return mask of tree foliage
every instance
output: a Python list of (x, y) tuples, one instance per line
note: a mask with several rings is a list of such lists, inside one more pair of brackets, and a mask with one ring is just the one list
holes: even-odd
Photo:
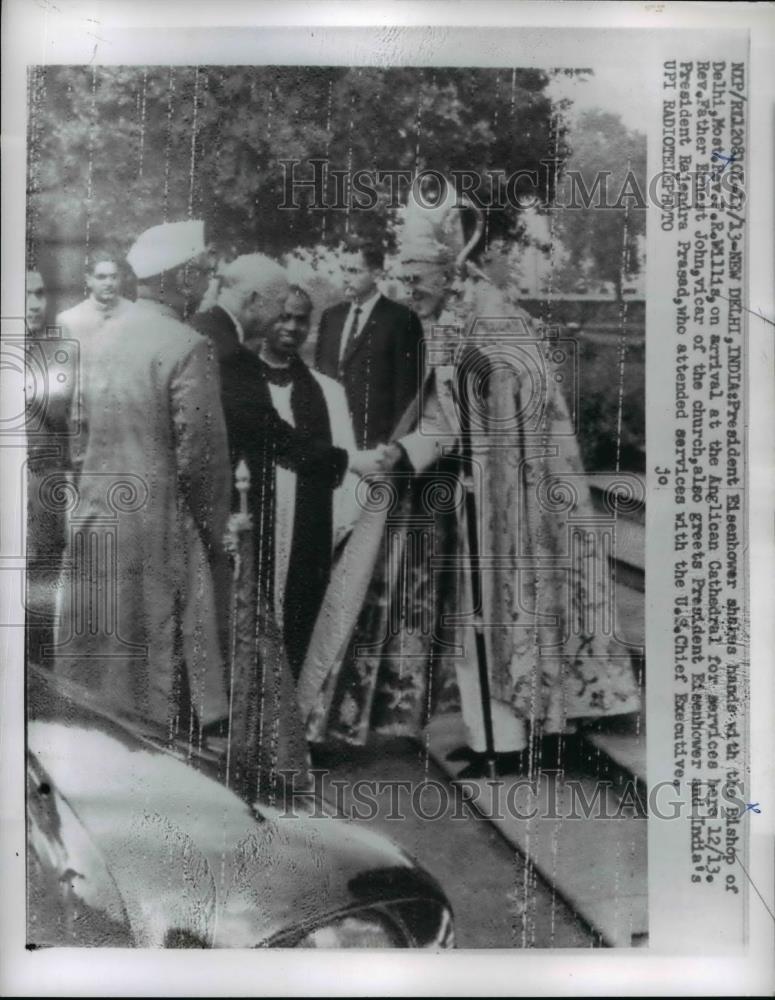
[[(300, 160), (299, 175), (310, 175), (309, 158), (327, 158), (332, 170), (478, 170), (539, 170), (541, 160), (553, 156), (563, 130), (546, 90), (550, 75), (535, 69), (284, 67), (50, 67), (35, 69), (31, 75), (30, 158), (30, 227), (33, 240), (74, 242), (111, 237), (126, 246), (141, 230), (166, 219), (204, 217), (213, 236), (234, 246), (279, 254), (290, 248), (334, 240), (353, 227), (384, 238), (389, 220), (388, 190), (380, 189), (378, 206), (372, 211), (321, 209), (305, 204), (298, 210), (284, 210), (284, 160)], [(487, 232), (495, 238), (515, 231), (516, 211), (490, 211)]]
[[(647, 185), (646, 170), (646, 143), (644, 134), (628, 130), (617, 114), (594, 110), (580, 115), (572, 134), (566, 172), (558, 192), (558, 201), (563, 207), (557, 213), (557, 234), (569, 252), (568, 268), (571, 274), (579, 276), (588, 262), (596, 281), (611, 281), (620, 296), (624, 275), (638, 273), (637, 237), (645, 234)], [(578, 177), (591, 198), (591, 204), (585, 205)]]
[[(297, 249), (289, 267), (311, 288), (320, 307), (335, 288), (336, 255), (320, 247), (335, 244), (350, 229), (382, 239), (390, 239), (392, 216), (387, 185), (380, 188), (378, 205), (370, 211), (313, 208), (304, 197), (299, 210), (280, 209), (285, 197), (282, 160), (301, 160), (300, 175), (309, 174), (308, 159), (325, 158), (333, 170), (461, 170), (538, 172), (549, 209), (554, 197), (555, 163), (561, 186), (563, 164), (580, 171), (590, 187), (597, 170), (611, 170), (610, 189), (616, 196), (629, 163), (640, 179), (645, 179), (645, 142), (613, 116), (599, 113), (582, 116), (572, 134), (564, 119), (570, 102), (550, 99), (547, 88), (553, 74), (581, 75), (587, 70), (312, 67), (160, 67), (51, 66), (30, 71), (28, 239), (31, 259), (51, 256), (56, 274), (50, 286), (60, 309), (83, 296), (83, 247), (108, 240), (125, 251), (141, 230), (165, 220), (204, 217), (210, 239), (235, 251), (262, 250), (276, 257)], [(625, 210), (553, 210), (553, 237), (564, 240), (576, 276), (587, 260), (601, 280), (620, 282)], [(582, 441), (590, 467), (608, 467), (618, 419), (610, 391), (614, 374), (609, 356), (586, 360), (598, 381), (585, 386)], [(487, 211), (486, 236), (491, 252), (481, 260), (498, 284), (513, 285), (520, 264), (523, 229), (517, 208)], [(621, 462), (642, 446), (642, 414), (628, 397)], [(644, 228), (643, 211), (629, 210), (627, 224), (630, 244)], [(552, 259), (563, 256), (555, 242)]]

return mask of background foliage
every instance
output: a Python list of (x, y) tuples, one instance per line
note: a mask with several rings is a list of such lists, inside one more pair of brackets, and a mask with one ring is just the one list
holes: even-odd
[[(31, 193), (34, 199), (34, 236), (44, 240), (58, 231), (100, 238), (104, 233), (130, 242), (138, 232), (165, 219), (204, 216), (212, 236), (225, 243), (279, 254), (296, 246), (338, 239), (354, 222), (360, 231), (386, 234), (386, 191), (376, 211), (283, 210), (283, 160), (327, 157), (333, 169), (474, 169), (539, 169), (540, 161), (557, 155), (565, 130), (545, 90), (550, 77), (540, 70), (271, 67), (54, 67), (35, 70), (32, 82)], [(515, 231), (515, 213), (492, 211), (488, 223), (493, 237)]]
[[(141, 231), (166, 219), (205, 218), (209, 239), (232, 254), (258, 249), (286, 260), (297, 279), (308, 285), (320, 308), (337, 294), (335, 246), (350, 229), (390, 243), (393, 217), (385, 187), (375, 210), (317, 209), (305, 202), (298, 210), (284, 210), (284, 160), (303, 161), (298, 173), (309, 175), (308, 159), (322, 157), (336, 170), (422, 170), (537, 171), (548, 210), (558, 192), (568, 201), (566, 168), (580, 171), (590, 188), (596, 171), (609, 170), (615, 199), (627, 170), (634, 170), (645, 192), (645, 140), (610, 113), (591, 112), (568, 124), (569, 101), (552, 101), (549, 88), (553, 73), (535, 69), (284, 67), (151, 67), (53, 66), (33, 68), (29, 80), (28, 244), (30, 261), (44, 266), (57, 311), (83, 296), (83, 262), (87, 245), (108, 241), (125, 251)], [(612, 283), (620, 295), (623, 265), (637, 271), (636, 239), (645, 231), (645, 210), (554, 210), (551, 245), (540, 248), (555, 270), (551, 285), (558, 291), (571, 290), (587, 277)], [(610, 388), (620, 380), (617, 347), (599, 339), (582, 350), (582, 448), (588, 468), (612, 468), (618, 421), (618, 400)], [(482, 263), (503, 288), (513, 284), (530, 237), (518, 208), (487, 211)], [(643, 453), (643, 365), (631, 354), (626, 373), (621, 457), (623, 467), (640, 467)], [(568, 69), (554, 72), (575, 76), (589, 71)]]
[[(646, 206), (626, 194), (634, 190), (633, 181), (644, 200), (647, 195), (646, 146), (643, 134), (629, 131), (618, 116), (602, 111), (588, 111), (580, 116), (573, 133), (565, 177), (561, 181), (560, 200), (563, 205), (570, 205), (575, 198), (568, 172), (573, 171), (580, 176), (587, 192), (593, 192), (596, 178), (605, 175), (605, 196), (595, 195), (591, 205), (565, 209), (557, 214), (559, 235), (569, 255), (567, 268), (572, 280), (582, 277), (611, 282), (619, 296), (625, 274), (636, 274), (639, 269), (637, 238), (646, 234)], [(580, 202), (577, 186), (575, 201)], [(600, 201), (609, 207), (598, 207)]]

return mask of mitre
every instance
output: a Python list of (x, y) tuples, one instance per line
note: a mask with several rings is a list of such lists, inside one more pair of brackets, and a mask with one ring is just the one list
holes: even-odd
[(470, 250), (464, 236), (462, 211), (472, 208), (481, 215), (465, 196), (460, 197), (451, 182), (444, 180), (443, 184), (437, 183), (432, 191), (418, 182), (413, 185), (406, 205), (399, 213), (396, 230), (399, 259), (403, 262), (416, 262), (446, 264), (452, 261), (462, 261)]

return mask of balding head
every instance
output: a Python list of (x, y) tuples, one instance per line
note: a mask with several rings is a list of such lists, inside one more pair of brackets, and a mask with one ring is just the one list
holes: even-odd
[(218, 303), (235, 315), (247, 332), (251, 327), (256, 326), (262, 331), (272, 324), (282, 312), (289, 285), (287, 275), (283, 268), (269, 257), (259, 253), (240, 256), (223, 267), (220, 274), (221, 284)]

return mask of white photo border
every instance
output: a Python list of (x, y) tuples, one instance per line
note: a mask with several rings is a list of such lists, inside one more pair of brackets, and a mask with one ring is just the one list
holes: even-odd
[[(23, 316), (26, 161), (26, 68), (27, 64), (108, 62), (173, 63), (262, 62), (261, 56), (245, 59), (251, 41), (248, 27), (280, 30), (271, 43), (276, 55), (278, 36), (291, 47), (285, 61), (322, 62), (327, 50), (322, 38), (312, 39), (305, 27), (361, 27), (384, 46), (385, 65), (400, 57), (401, 35), (384, 31), (386, 26), (419, 26), (432, 34), (454, 26), (547, 29), (532, 36), (534, 65), (563, 65), (562, 49), (578, 37), (578, 29), (750, 30), (749, 305), (760, 317), (749, 315), (749, 516), (751, 600), (751, 787), (763, 806), (750, 842), (750, 875), (773, 910), (773, 834), (775, 830), (772, 652), (775, 642), (772, 610), (774, 425), (772, 382), (775, 337), (773, 291), (773, 108), (775, 104), (775, 15), (772, 7), (757, 4), (412, 2), (218, 2), (163, 0), (135, 2), (60, 0), (8, 0), (3, 11), (2, 317)], [(23, 708), (23, 630), (0, 629), (3, 668), (0, 695), (0, 811), (2, 908), (0, 914), (0, 988), (5, 995), (189, 995), (696, 995), (753, 994), (772, 991), (773, 922), (755, 893), (750, 894), (750, 941), (745, 953), (731, 957), (662, 956), (644, 951), (463, 952), (430, 956), (407, 953), (209, 952), (25, 951), (24, 891)], [(18, 498), (11, 497), (13, 475), (2, 476), (2, 538)], [(18, 380), (4, 371), (3, 394), (20, 391)], [(237, 58), (223, 58), (224, 39)], [(212, 29), (242, 29), (222, 36)], [(589, 62), (577, 48), (576, 64)]]

